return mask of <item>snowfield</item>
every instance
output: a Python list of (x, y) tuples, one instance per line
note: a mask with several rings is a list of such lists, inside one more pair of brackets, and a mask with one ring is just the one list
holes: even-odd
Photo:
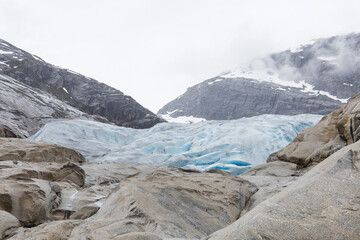
[(208, 121), (190, 124), (170, 123), (160, 123), (149, 129), (131, 129), (92, 121), (80, 120), (59, 121), (46, 124), (43, 128), (29, 139), (54, 143), (75, 149), (83, 154), (87, 161), (103, 163), (112, 163), (130, 162), (138, 164), (170, 165), (202, 171), (213, 169), (219, 169), (226, 170), (236, 175), (243, 172), (251, 167), (265, 162), (269, 154), (282, 148), (292, 141), (302, 130), (315, 124), (320, 120), (322, 116), (305, 114), (295, 116), (265, 115), (235, 120), (217, 121)]

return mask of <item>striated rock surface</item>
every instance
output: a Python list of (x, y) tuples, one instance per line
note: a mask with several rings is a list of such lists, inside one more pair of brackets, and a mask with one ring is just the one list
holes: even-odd
[(55, 162), (64, 163), (69, 161), (72, 162), (82, 162), (85, 160), (83, 156), (75, 150), (57, 145), (48, 143), (40, 142), (34, 142), (26, 140), (20, 139), (0, 138), (0, 161), (11, 160), (16, 160), (32, 162)]
[(10, 232), (8, 231), (11, 231), (15, 229), (16, 228), (20, 227), (20, 223), (16, 217), (5, 211), (0, 210), (0, 239), (2, 239), (7, 236)]
[[(256, 191), (256, 187), (248, 182), (232, 176), (228, 173), (220, 171), (208, 172), (202, 173), (185, 171), (177, 168), (171, 168), (167, 167), (158, 169), (146, 176), (133, 178), (126, 182), (120, 184), (119, 190), (111, 194), (94, 218), (97, 219), (114, 219), (119, 218), (130, 220), (137, 220), (143, 229), (154, 233), (162, 237), (183, 238), (199, 238), (217, 230), (229, 224), (237, 219), (241, 211), (252, 194)], [(118, 207), (113, 208), (114, 204)]]
[(2, 161), (0, 164), (0, 209), (8, 212), (15, 216), (20, 221), (23, 226), (30, 227), (35, 226), (49, 219), (51, 212), (59, 206), (62, 199), (63, 190), (59, 184), (67, 184), (72, 185), (76, 188), (83, 186), (85, 181), (85, 173), (80, 167), (70, 162), (66, 164), (54, 163), (49, 163)]
[(29, 178), (18, 177), (14, 179), (8, 179), (0, 181), (0, 210), (8, 212), (15, 216), (20, 221), (23, 226), (28, 227), (35, 226), (47, 220), (51, 210), (58, 204), (59, 200), (56, 194), (52, 191), (48, 182), (44, 180)]
[(246, 172), (241, 175), (241, 178), (253, 183), (257, 186), (259, 190), (252, 196), (241, 213), (241, 217), (262, 202), (270, 198), (283, 190), (305, 173), (310, 169), (297, 169), (297, 165), (293, 163), (284, 162), (280, 161), (275, 161), (268, 163), (262, 164), (252, 168)]
[(360, 142), (356, 142), (338, 151), (313, 168), (303, 176), (275, 196), (261, 203), (234, 223), (227, 227), (211, 235), (204, 239), (260, 239), (320, 239), (359, 239), (360, 235), (360, 190), (359, 186), (360, 182)]
[(48, 93), (39, 89), (33, 88), (23, 83), (4, 75), (0, 72), (0, 137), (27, 137), (33, 134), (41, 128), (45, 123), (53, 121), (56, 119), (72, 119), (76, 118), (94, 120), (107, 121), (99, 117), (89, 115), (76, 109), (65, 103)]
[(7, 138), (18, 138), (20, 137), (15, 134), (15, 133), (8, 129), (4, 127), (3, 127), (1, 128), (0, 129), (0, 138), (6, 137)]
[(269, 162), (278, 160), (295, 163), (301, 166), (306, 166), (313, 163), (318, 163), (325, 159), (346, 145), (354, 142), (358, 139), (360, 130), (359, 126), (360, 94), (351, 99), (348, 103), (341, 108), (324, 117), (318, 124), (310, 128), (306, 129), (297, 136), (294, 141), (281, 150), (270, 155), (267, 161)]
[[(48, 93), (52, 99), (56, 99), (63, 105), (69, 105), (76, 109), (79, 113), (81, 111), (88, 114), (101, 116), (111, 122), (121, 126), (137, 128), (149, 128), (160, 122), (165, 121), (143, 107), (132, 98), (126, 95), (120, 91), (97, 81), (74, 72), (54, 66), (33, 55), (18, 48), (0, 39), (0, 73), (17, 80), (35, 89)], [(63, 118), (69, 112), (61, 110), (48, 114), (54, 118)], [(13, 108), (12, 111), (24, 111), (24, 105), (17, 108)], [(43, 113), (35, 117), (43, 117)], [(41, 108), (42, 103), (40, 100), (39, 104)]]
[[(100, 186), (105, 189), (109, 186), (116, 186), (113, 192), (106, 199), (103, 204), (99, 204), (100, 208), (94, 215), (84, 220), (62, 220), (46, 223), (30, 229), (21, 228), (16, 231), (11, 239), (141, 239), (160, 239), (174, 238), (197, 239), (205, 236), (223, 227), (236, 220), (249, 198), (257, 189), (253, 184), (222, 171), (217, 170), (203, 173), (187, 171), (172, 167), (155, 168), (150, 166), (141, 165), (137, 166), (125, 165), (121, 167), (112, 163), (108, 165), (86, 163), (83, 168), (89, 173), (89, 186), (95, 187), (95, 183), (104, 183)], [(116, 168), (121, 169), (120, 174), (116, 177)], [(69, 218), (78, 218), (76, 212)], [(102, 172), (106, 169), (110, 169), (110, 173)], [(90, 192), (85, 186), (84, 191)], [(96, 174), (91, 176), (97, 170)]]

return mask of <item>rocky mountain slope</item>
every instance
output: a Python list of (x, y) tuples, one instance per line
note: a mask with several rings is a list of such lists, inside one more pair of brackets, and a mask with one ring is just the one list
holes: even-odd
[(0, 137), (27, 137), (38, 131), (45, 123), (62, 119), (81, 119), (96, 120), (106, 122), (108, 121), (104, 118), (93, 115), (89, 115), (67, 104), (48, 93), (39, 89), (31, 87), (8, 76), (0, 74)]
[(360, 34), (350, 34), (348, 35), (316, 40), (295, 50), (288, 50), (283, 52), (272, 54), (264, 58), (255, 60), (246, 67), (227, 72), (189, 88), (185, 93), (169, 103), (159, 110), (158, 114), (168, 114), (173, 117), (190, 116), (211, 120), (228, 119), (234, 119), (265, 114), (286, 114), (291, 115), (303, 113), (327, 114), (339, 107), (349, 99), (360, 91)]
[[(163, 120), (148, 110), (143, 107), (130, 97), (115, 89), (97, 81), (66, 69), (63, 69), (47, 63), (38, 57), (16, 47), (7, 42), (0, 40), (0, 74), (10, 77), (23, 83), (35, 89), (38, 89), (48, 93), (54, 97), (78, 110), (91, 115), (98, 115), (117, 125), (136, 128), (149, 128)], [(22, 109), (12, 109), (15, 111)], [(64, 110), (62, 114), (66, 114)]]

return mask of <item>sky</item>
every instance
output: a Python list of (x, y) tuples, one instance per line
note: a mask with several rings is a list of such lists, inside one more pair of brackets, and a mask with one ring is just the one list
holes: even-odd
[(0, 38), (55, 65), (72, 70), (114, 87), (131, 96), (145, 107), (156, 113), (162, 106), (185, 92), (187, 88), (228, 70), (243, 66), (253, 59), (300, 45), (313, 39), (356, 32), (360, 32), (360, 1), (356, 0), (302, 0), (252, 0), (120, 0), (0, 0)]

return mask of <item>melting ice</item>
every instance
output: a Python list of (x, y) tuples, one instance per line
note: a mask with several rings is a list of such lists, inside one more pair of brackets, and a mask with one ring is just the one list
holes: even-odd
[(251, 167), (265, 162), (269, 154), (282, 148), (292, 141), (302, 130), (315, 124), (320, 120), (321, 116), (305, 114), (296, 116), (264, 115), (236, 120), (216, 121), (208, 121), (192, 124), (164, 123), (158, 124), (149, 129), (134, 129), (105, 124), (92, 121), (78, 120), (60, 121), (46, 124), (43, 128), (29, 139), (54, 143), (75, 149), (83, 154), (87, 161), (104, 163), (117, 162), (115, 163), (128, 162), (139, 164), (170, 165), (202, 171), (212, 169), (219, 169), (226, 170), (236, 175), (245, 171)]

